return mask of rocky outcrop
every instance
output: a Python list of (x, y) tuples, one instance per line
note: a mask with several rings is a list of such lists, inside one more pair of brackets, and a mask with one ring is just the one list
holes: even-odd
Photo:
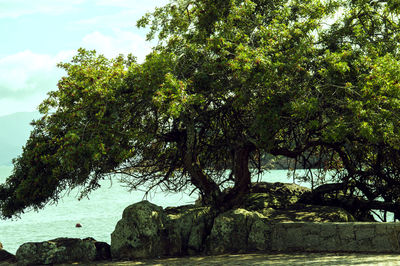
[(41, 265), (62, 263), (83, 262), (89, 262), (98, 259), (111, 258), (106, 256), (107, 252), (106, 243), (98, 242), (91, 238), (83, 239), (83, 240), (75, 238), (59, 238), (43, 242), (31, 242), (21, 245), (16, 252), (16, 257), (19, 265)]
[(153, 204), (147, 201), (143, 201), (129, 206), (124, 210), (121, 220), (117, 224), (114, 231), (111, 235), (111, 253), (113, 258), (125, 259), (138, 258), (144, 258), (160, 256), (165, 254), (165, 249), (164, 244), (162, 241), (164, 225), (166, 217), (162, 207)]
[(298, 202), (303, 194), (312, 190), (295, 184), (289, 183), (282, 183), (278, 182), (276, 183), (260, 182), (254, 184), (251, 188), (251, 193), (248, 195), (243, 204), (243, 208), (250, 210), (259, 210), (267, 208), (279, 209), (283, 209), (292, 206)]
[(109, 244), (105, 242), (97, 241), (93, 238), (90, 237), (88, 238), (83, 239), (83, 241), (90, 241), (95, 245), (96, 251), (96, 255), (94, 259), (94, 261), (107, 260), (111, 259), (111, 249)]
[(345, 210), (337, 207), (323, 206), (312, 205), (296, 204), (296, 205), (289, 207), (286, 209), (279, 209), (267, 208), (257, 211), (264, 215), (267, 219), (275, 223), (282, 222), (354, 222), (355, 220), (353, 216)]
[(117, 224), (114, 231), (111, 235), (111, 250), (113, 259), (127, 259), (144, 258), (173, 255), (199, 254), (203, 249), (205, 240), (211, 229), (214, 216), (209, 207), (196, 207), (192, 205), (173, 208), (168, 208), (164, 210), (160, 207), (143, 200), (142, 202), (131, 205), (124, 210), (122, 218)]
[(215, 218), (211, 232), (206, 243), (206, 249), (207, 253), (214, 254), (233, 252), (264, 251), (269, 249), (271, 229), (268, 218), (257, 212), (251, 212), (244, 209), (236, 209), (224, 213)]
[(330, 183), (328, 184), (324, 184), (316, 188), (312, 191), (303, 194), (299, 202), (313, 205), (318, 204), (326, 206), (332, 206), (341, 208), (349, 212), (357, 221), (372, 222), (376, 221), (370, 210), (373, 209), (378, 209), (386, 210), (390, 212), (396, 211), (398, 209), (393, 203), (374, 200), (370, 201), (361, 196), (353, 195), (349, 193), (352, 189), (345, 183)]
[(276, 222), (354, 222), (355, 220), (351, 214), (342, 208), (330, 206), (323, 206), (300, 203), (298, 203), (303, 201), (303, 196), (312, 192), (310, 189), (295, 184), (287, 183), (273, 183), (262, 182), (253, 184), (250, 195), (248, 195), (243, 204), (243, 208), (252, 211), (256, 211), (262, 214), (271, 221)]
[(139, 202), (128, 207), (124, 210), (122, 218), (117, 224), (115, 229), (111, 236), (111, 251), (113, 259), (127, 259), (146, 258), (162, 256), (177, 256), (203, 253), (218, 254), (232, 252), (266, 251), (271, 249), (271, 236), (275, 223), (282, 222), (343, 222), (354, 221), (353, 217), (343, 209), (332, 207), (300, 204), (299, 201), (302, 195), (311, 190), (294, 184), (274, 183), (259, 183), (252, 186), (251, 191), (240, 208), (235, 209), (219, 214), (208, 207), (193, 205), (165, 209), (145, 201)]
[(165, 246), (167, 247), (166, 254), (169, 255), (182, 255), (199, 254), (203, 249), (205, 240), (209, 233), (212, 227), (215, 215), (209, 207), (196, 207), (191, 205), (178, 208), (168, 208), (165, 210), (166, 214), (165, 228), (164, 232), (165, 238)]

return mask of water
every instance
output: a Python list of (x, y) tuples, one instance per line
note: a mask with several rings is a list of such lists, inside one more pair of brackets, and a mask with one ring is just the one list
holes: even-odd
[[(110, 236), (114, 229), (116, 224), (121, 217), (124, 209), (129, 205), (142, 200), (144, 193), (140, 192), (128, 192), (126, 188), (115, 182), (110, 187), (110, 181), (104, 180), (100, 188), (89, 195), (90, 199), (77, 200), (78, 191), (73, 191), (62, 199), (57, 205), (50, 205), (46, 207), (38, 212), (29, 212), (22, 215), (21, 219), (13, 220), (0, 220), (0, 242), (2, 242), (4, 249), (14, 254), (20, 245), (26, 242), (31, 242), (44, 241), (60, 237), (74, 237), (79, 238), (92, 237), (99, 241), (110, 243)], [(197, 195), (190, 196), (184, 193), (176, 194), (157, 193), (147, 200), (162, 207), (192, 204), (197, 199)], [(287, 171), (281, 170), (274, 170), (262, 176), (264, 181), (273, 182), (290, 182), (287, 176)], [(12, 167), (8, 166), (0, 166), (0, 183), (3, 183), (5, 179), (12, 171)], [(78, 223), (82, 224), (81, 228), (74, 227)]]

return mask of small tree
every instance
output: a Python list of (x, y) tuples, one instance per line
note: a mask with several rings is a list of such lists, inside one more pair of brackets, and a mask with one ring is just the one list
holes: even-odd
[[(193, 184), (200, 193), (204, 203), (223, 211), (239, 205), (250, 189), (252, 171), (262, 171), (260, 159), (265, 154), (279, 155), (295, 159), (306, 169), (321, 168), (322, 172), (330, 170), (338, 185), (328, 190), (316, 190), (316, 198), (329, 191), (345, 188), (349, 197), (361, 196), (357, 206), (347, 206), (348, 200), (333, 202), (347, 208), (397, 211), (399, 160), (399, 103), (398, 6), (390, 2), (372, 1), (270, 1), (258, 0), (202, 1), (180, 0), (171, 3), (142, 18), (137, 25), (150, 28), (148, 39), (157, 36), (159, 43), (143, 63), (138, 64), (132, 56), (109, 60), (93, 52), (81, 49), (71, 63), (59, 64), (68, 73), (39, 108), (44, 117), (33, 123), (35, 127), (21, 155), (14, 162), (14, 172), (0, 188), (0, 207), (4, 217), (9, 217), (29, 207), (40, 208), (49, 201), (58, 201), (61, 191), (78, 186), (84, 186), (83, 195), (97, 188), (100, 180), (113, 173), (124, 174), (123, 180), (133, 189), (143, 186), (171, 191), (180, 191)], [(233, 187), (224, 191), (228, 185)]]

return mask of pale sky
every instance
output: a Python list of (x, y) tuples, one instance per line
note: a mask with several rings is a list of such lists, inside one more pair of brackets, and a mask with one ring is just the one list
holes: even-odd
[(48, 92), (57, 89), (56, 83), (64, 73), (56, 67), (57, 62), (68, 61), (76, 52), (79, 47), (93, 49), (108, 57), (112, 57), (122, 54), (133, 53), (141, 62), (151, 49), (151, 45), (145, 41), (146, 30), (140, 30), (135, 27), (137, 20), (148, 11), (152, 11), (157, 6), (161, 6), (169, 2), (168, 0), (0, 0), (0, 116), (18, 112), (35, 111)]

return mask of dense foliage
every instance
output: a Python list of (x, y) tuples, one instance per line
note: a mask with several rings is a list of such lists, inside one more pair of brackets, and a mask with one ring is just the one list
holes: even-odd
[[(14, 162), (14, 172), (0, 188), (0, 207), (4, 218), (20, 213), (27, 207), (40, 208), (50, 201), (57, 201), (64, 190), (80, 186), (84, 188), (83, 195), (98, 187), (98, 182), (111, 173), (124, 173), (123, 180), (133, 189), (143, 186), (177, 192), (193, 184), (202, 196), (203, 202), (223, 211), (239, 204), (249, 190), (252, 174), (262, 170), (262, 156), (283, 156), (300, 162), (294, 166), (310, 170), (308, 178), (312, 178), (314, 168), (321, 168), (319, 179), (329, 170), (336, 185), (330, 190), (342, 190), (344, 197), (331, 203), (368, 212), (372, 209), (397, 212), (400, 193), (400, 151), (399, 126), (400, 108), (399, 6), (396, 1), (242, 0), (208, 1), (177, 0), (144, 16), (137, 24), (141, 27), (150, 27), (148, 39), (157, 38), (159, 43), (143, 63), (137, 63), (132, 56), (110, 60), (92, 51), (80, 50), (72, 62), (60, 64), (67, 74), (40, 107), (43, 118), (34, 122), (35, 127), (21, 155)], [(320, 192), (318, 201), (325, 200)], [(230, 190), (222, 190), (227, 186), (233, 186)]]

